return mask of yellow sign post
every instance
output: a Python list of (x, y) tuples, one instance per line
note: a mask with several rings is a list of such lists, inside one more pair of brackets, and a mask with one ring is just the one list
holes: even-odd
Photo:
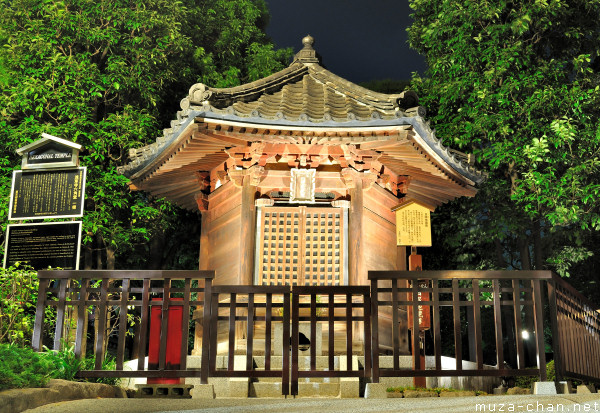
[(430, 212), (434, 210), (415, 201), (409, 201), (395, 208), (396, 216), (397, 246), (416, 246), (425, 247), (432, 246), (431, 228), (430, 217)]

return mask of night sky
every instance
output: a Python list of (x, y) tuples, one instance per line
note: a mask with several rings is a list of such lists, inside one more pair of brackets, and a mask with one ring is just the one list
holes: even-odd
[(271, 14), (271, 20), (267, 32), (277, 47), (292, 47), (295, 53), (302, 48), (301, 39), (308, 34), (315, 38), (314, 48), (322, 57), (322, 64), (335, 74), (355, 83), (379, 79), (409, 80), (414, 71), (424, 74), (425, 66), (424, 58), (408, 47), (406, 28), (412, 23), (411, 11), (407, 0), (266, 0)]

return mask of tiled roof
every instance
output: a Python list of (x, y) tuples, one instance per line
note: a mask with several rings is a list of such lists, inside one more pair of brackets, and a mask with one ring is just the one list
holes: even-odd
[(330, 121), (343, 123), (349, 121), (367, 121), (375, 119), (384, 119), (389, 120), (417, 113), (424, 116), (424, 109), (418, 107), (418, 99), (416, 93), (410, 92), (389, 95), (374, 92), (350, 82), (330, 72), (318, 64), (316, 53), (312, 47), (313, 42), (312, 37), (308, 36), (303, 39), (304, 47), (296, 56), (292, 64), (287, 68), (266, 78), (240, 86), (222, 89), (208, 87), (202, 84), (192, 86), (188, 97), (182, 101), (182, 108), (200, 109), (218, 114), (234, 115), (243, 118), (258, 118), (274, 120), (285, 120), (290, 122), (305, 121), (317, 124)]
[[(465, 182), (478, 183), (484, 181), (484, 175), (469, 165), (461, 155), (444, 147), (424, 120), (425, 109), (419, 105), (417, 95), (410, 91), (397, 94), (383, 94), (374, 92), (352, 83), (330, 72), (321, 66), (317, 54), (313, 48), (313, 39), (309, 35), (303, 39), (304, 48), (297, 53), (292, 64), (283, 70), (261, 80), (230, 88), (214, 88), (201, 84), (194, 85), (190, 88), (188, 96), (181, 101), (182, 110), (177, 113), (177, 118), (155, 143), (130, 151), (131, 162), (119, 170), (134, 181), (145, 180), (159, 168), (168, 168), (169, 160), (174, 157), (197, 122), (215, 122), (252, 126), (258, 130), (294, 130), (293, 135), (298, 135), (317, 128), (329, 130), (333, 133), (340, 130), (353, 131), (336, 143), (336, 138), (329, 144), (352, 143), (358, 146), (363, 139), (357, 131), (378, 128), (398, 127), (402, 125), (413, 128), (421, 138), (420, 144), (435, 158), (448, 165), (450, 175), (462, 176)], [(223, 151), (233, 145), (226, 140), (213, 139), (210, 143), (202, 144), (201, 151), (204, 161), (194, 160), (194, 168), (212, 168), (228, 156)], [(389, 153), (382, 147), (383, 160), (393, 156), (393, 151)], [(251, 133), (248, 139), (256, 139), (257, 135)]]

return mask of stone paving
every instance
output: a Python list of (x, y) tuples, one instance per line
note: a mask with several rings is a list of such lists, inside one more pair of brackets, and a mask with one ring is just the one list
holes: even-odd
[(475, 397), (408, 399), (342, 399), (320, 398), (254, 399), (214, 399), (210, 400), (140, 399), (91, 399), (57, 403), (30, 410), (27, 413), (111, 413), (171, 412), (186, 413), (198, 412), (227, 413), (258, 412), (262, 413), (281, 412), (291, 413), (296, 412), (306, 413), (311, 412), (436, 412), (452, 413), (473, 412), (507, 412), (511, 411), (520, 412), (562, 411), (567, 412), (600, 412), (600, 393), (548, 396), (529, 395), (525, 396), (481, 396)]

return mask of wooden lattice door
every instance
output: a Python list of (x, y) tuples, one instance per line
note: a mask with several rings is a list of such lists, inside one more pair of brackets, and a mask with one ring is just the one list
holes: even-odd
[(258, 280), (259, 284), (268, 285), (343, 285), (343, 253), (344, 222), (342, 210), (338, 208), (316, 208), (301, 206), (299, 207), (270, 207), (262, 209), (261, 214), (260, 240), (257, 244), (259, 251)]

